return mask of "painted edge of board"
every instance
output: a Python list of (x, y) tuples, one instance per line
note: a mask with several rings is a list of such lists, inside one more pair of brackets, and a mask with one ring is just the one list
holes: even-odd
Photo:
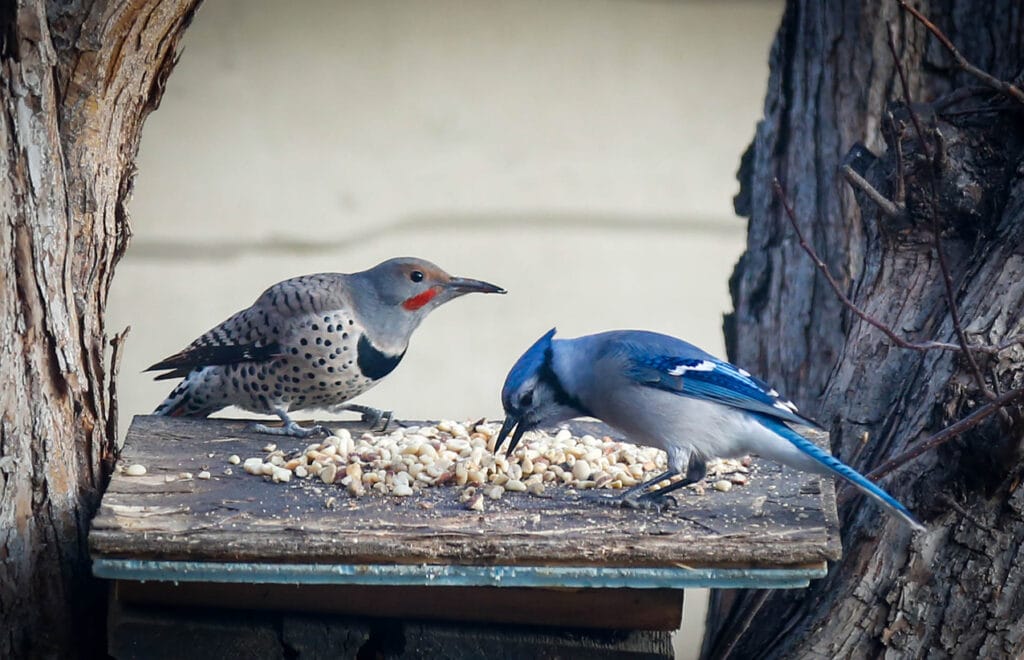
[(414, 586), (573, 588), (628, 588), (632, 589), (703, 588), (739, 589), (744, 588), (803, 588), (811, 581), (827, 575), (827, 563), (788, 568), (596, 567), (590, 566), (476, 566), (421, 564), (303, 564), (234, 562), (204, 562), (94, 558), (91, 569), (96, 577), (115, 580), (185, 582), (285, 584), (338, 584)]

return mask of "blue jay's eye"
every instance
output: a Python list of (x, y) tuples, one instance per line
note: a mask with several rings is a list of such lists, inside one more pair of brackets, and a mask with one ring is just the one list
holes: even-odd
[(412, 271), (409, 276), (412, 282), (421, 282), (425, 277), (423, 272), (416, 270), (418, 271)]
[(532, 390), (521, 395), (519, 402), (519, 406), (522, 408), (528, 407), (532, 404), (533, 400), (533, 395)]

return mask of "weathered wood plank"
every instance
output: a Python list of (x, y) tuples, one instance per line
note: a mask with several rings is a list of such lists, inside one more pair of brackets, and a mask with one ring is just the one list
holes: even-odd
[[(458, 499), (459, 487), (430, 487), (409, 498), (368, 495), (354, 499), (342, 487), (304, 481), (278, 485), (235, 469), (231, 476), (223, 474), (227, 455), (256, 456), (268, 438), (246, 431), (244, 422), (217, 420), (196, 421), (147, 416), (135, 418), (122, 454), (122, 462), (145, 464), (149, 473), (142, 477), (114, 475), (89, 535), (92, 552), (96, 557), (224, 562), (237, 561), (316, 563), (435, 563), (481, 565), (668, 566), (719, 567), (793, 567), (838, 558), (840, 551), (832, 485), (822, 488), (818, 478), (781, 468), (767, 461), (756, 461), (747, 486), (699, 495), (683, 490), (677, 508), (664, 512), (616, 509), (580, 499), (569, 489), (549, 488), (550, 498), (510, 492), (482, 513), (467, 511)], [(195, 474), (210, 467), (213, 479), (164, 480), (185, 471)], [(305, 440), (278, 442), (294, 450), (306, 445)], [(328, 496), (336, 499), (336, 508), (324, 506)]]

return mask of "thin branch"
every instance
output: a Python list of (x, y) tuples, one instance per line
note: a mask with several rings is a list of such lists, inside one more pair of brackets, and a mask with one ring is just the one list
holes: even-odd
[(903, 217), (905, 213), (905, 208), (901, 205), (889, 200), (883, 195), (869, 182), (849, 165), (843, 165), (840, 170), (850, 184), (864, 193), (873, 201), (886, 216), (893, 219), (898, 219)]
[(994, 353), (998, 353), (1003, 351), (1016, 345), (1024, 345), (1024, 335), (1017, 335), (1003, 342), (994, 348)]
[(1012, 84), (999, 79), (971, 64), (960, 52), (951, 41), (939, 28), (920, 12), (903, 0), (898, 0), (901, 7), (910, 13), (938, 39), (951, 55), (959, 68), (963, 71), (973, 76), (986, 85), (998, 91), (1024, 105), (1024, 91)]
[(980, 424), (983, 420), (1024, 396), (1024, 388), (1011, 390), (979, 407), (962, 419), (941, 430), (924, 441), (915, 445), (906, 451), (884, 462), (873, 470), (865, 475), (868, 479), (877, 480), (923, 454), (955, 438), (966, 431)]
[(800, 245), (823, 275), (832, 289), (843, 305), (858, 317), (881, 331), (896, 345), (902, 348), (921, 351), (933, 350), (937, 349), (957, 352), (962, 350), (960, 346), (949, 343), (932, 341), (920, 343), (907, 341), (898, 335), (890, 328), (865, 312), (849, 299), (831, 273), (829, 269), (806, 240), (799, 226), (794, 212), (777, 178), (775, 178), (772, 185), (775, 193), (781, 203), (790, 223), (797, 235)]
[(911, 102), (909, 86), (900, 60), (896, 50), (895, 39), (891, 25), (887, 25), (888, 45), (902, 86), (904, 101), (927, 159), (928, 174), (927, 178), (930, 190), (927, 200), (932, 227), (932, 239), (943, 280), (946, 299), (955, 333), (968, 364), (969, 369), (979, 390), (992, 401), (996, 396), (987, 385), (980, 368), (973, 354), (963, 327), (956, 299), (954, 283), (941, 243), (940, 229), (935, 199), (937, 195), (934, 170), (935, 166), (934, 155), (926, 138), (918, 116)]
[(117, 426), (119, 413), (118, 396), (118, 378), (126, 339), (131, 330), (130, 324), (109, 341), (111, 347), (110, 368), (108, 387), (109, 406), (106, 431), (109, 442), (104, 445), (112, 450), (112, 454), (100, 456), (103, 484), (112, 472), (114, 464), (117, 458)]
[[(793, 210), (777, 178), (774, 178), (772, 183), (775, 194), (780, 200), (788, 219), (798, 238), (799, 244), (825, 278), (842, 304), (859, 318), (883, 332), (897, 347), (916, 351), (943, 350), (960, 353), (963, 349), (960, 345), (944, 342), (931, 341), (925, 342), (912, 342), (904, 339), (887, 326), (862, 310), (846, 296), (826, 265), (808, 243), (799, 227)], [(1024, 335), (1017, 335), (997, 345), (970, 345), (967, 350), (989, 355), (996, 355), (1012, 347), (1024, 344)]]

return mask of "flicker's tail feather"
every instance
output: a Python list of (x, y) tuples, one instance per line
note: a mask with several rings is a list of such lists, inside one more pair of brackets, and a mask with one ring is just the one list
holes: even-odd
[(216, 411), (219, 408), (211, 408), (197, 404), (193, 397), (192, 380), (187, 377), (178, 384), (159, 406), (155, 409), (154, 414), (158, 415), (180, 417), (194, 417), (203, 418)]

